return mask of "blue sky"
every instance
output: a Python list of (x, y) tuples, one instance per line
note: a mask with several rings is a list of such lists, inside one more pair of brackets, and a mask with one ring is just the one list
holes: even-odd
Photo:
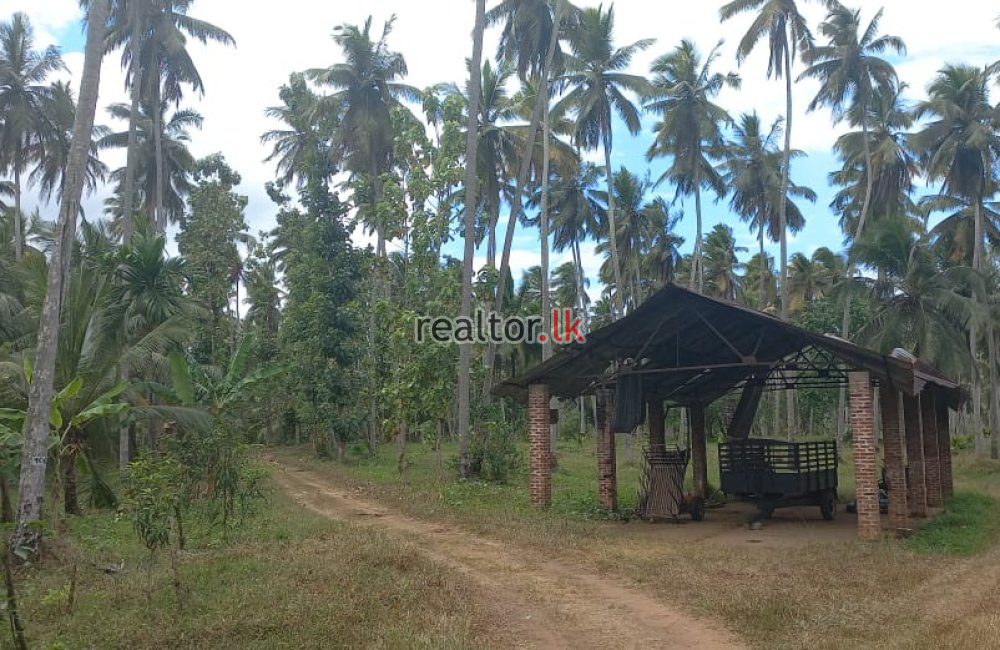
[[(420, 87), (464, 77), (464, 59), (469, 56), (474, 4), (471, 0), (372, 0), (360, 3), (283, 0), (281, 12), (254, 11), (251, 3), (234, 12), (232, 0), (196, 0), (191, 14), (227, 29), (237, 41), (237, 49), (191, 45), (208, 91), (203, 98), (191, 97), (185, 104), (205, 115), (204, 129), (192, 134), (192, 150), (198, 157), (221, 151), (245, 179), (240, 190), (249, 196), (247, 216), (253, 231), (272, 227), (275, 209), (263, 191), (264, 183), (273, 178), (273, 167), (263, 161), (269, 151), (259, 141), (259, 134), (277, 125), (264, 116), (264, 108), (277, 102), (277, 90), (292, 71), (332, 64), (339, 56), (330, 37), (335, 24), (363, 22), (370, 13), (378, 24), (394, 13), (398, 16), (389, 44), (407, 57), (410, 83)], [(908, 55), (896, 62), (900, 77), (910, 85), (910, 99), (918, 99), (942, 63), (963, 61), (978, 65), (1000, 59), (1000, 35), (993, 23), (1000, 10), (975, 0), (950, 0), (945, 11), (937, 0), (887, 0), (877, 3), (859, 1), (865, 21), (882, 5), (886, 9), (880, 31), (902, 36), (908, 45)], [(687, 4), (679, 13), (676, 3), (618, 0), (614, 3), (618, 45), (649, 37), (658, 39), (654, 46), (634, 60), (633, 72), (644, 72), (652, 59), (674, 47), (682, 38), (691, 38), (705, 53), (723, 38), (717, 70), (738, 70), (732, 50), (750, 21), (746, 17), (720, 24), (717, 16), (721, 0)], [(807, 227), (790, 241), (790, 252), (810, 252), (821, 245), (839, 249), (843, 243), (836, 216), (827, 207), (835, 191), (827, 185), (827, 173), (839, 166), (830, 149), (845, 127), (833, 125), (826, 110), (806, 114), (805, 107), (817, 88), (809, 81), (797, 83), (793, 146), (808, 154), (793, 163), (793, 180), (813, 188), (819, 196), (815, 205), (804, 204)], [(40, 44), (56, 43), (62, 48), (72, 78), (79, 78), (83, 43), (77, 0), (5, 0), (0, 18), (13, 11), (25, 11), (35, 24)], [(766, 125), (784, 112), (784, 83), (765, 79), (766, 49), (763, 45), (738, 69), (744, 80), (741, 91), (726, 90), (717, 100), (735, 116), (756, 108)], [(667, 161), (646, 162), (645, 155), (651, 136), (648, 126), (637, 138), (617, 129), (613, 163), (643, 176), (648, 168), (655, 179), (662, 173)], [(98, 121), (113, 126), (102, 107), (126, 99), (118, 57), (113, 55), (104, 62)], [(716, 204), (710, 199), (703, 202), (705, 232), (721, 221), (733, 226), (741, 244), (755, 250), (754, 234), (729, 211), (725, 200)], [(539, 261), (538, 231), (517, 229), (512, 264), (515, 274)], [(678, 231), (687, 241), (684, 250), (689, 251), (694, 239), (693, 205), (688, 205)], [(811, 25), (816, 26), (824, 14), (816, 2), (799, 3)], [(98, 214), (107, 190), (103, 188), (84, 202), (88, 214)], [(121, 152), (106, 152), (106, 162), (113, 168), (124, 164)], [(593, 276), (599, 263), (588, 250), (588, 273)], [(495, 52), (496, 30), (488, 35), (487, 54)], [(54, 216), (54, 205), (40, 205), (43, 215)], [(661, 191), (671, 200), (674, 190), (665, 186)], [(460, 255), (458, 241), (447, 250)], [(569, 258), (554, 255), (553, 266)], [(359, 233), (355, 241), (366, 243)], [(594, 297), (600, 289), (592, 284)]]

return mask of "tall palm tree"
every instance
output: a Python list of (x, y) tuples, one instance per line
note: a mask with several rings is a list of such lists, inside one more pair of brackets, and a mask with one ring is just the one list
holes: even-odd
[[(549, 129), (547, 116), (550, 97), (549, 81), (553, 72), (558, 66), (559, 40), (564, 20), (569, 12), (569, 0), (554, 0), (554, 7), (550, 10), (547, 0), (504, 0), (487, 15), (488, 25), (503, 21), (505, 25), (500, 44), (500, 56), (509, 60), (516, 59), (519, 75), (524, 82), (531, 71), (538, 80), (538, 91), (527, 134), (516, 178), (516, 184), (506, 231), (499, 272), (501, 280), (509, 275), (510, 257), (517, 220), (521, 216), (524, 194), (533, 164), (536, 138), (539, 127), (543, 127), (543, 164), (542, 183), (546, 190), (548, 181)], [(498, 291), (492, 308), (498, 313), (503, 313), (505, 294)], [(486, 350), (486, 366), (490, 367), (496, 346), (491, 343)], [(542, 232), (542, 243), (545, 251), (543, 255), (547, 261), (548, 233)], [(488, 391), (493, 379), (493, 373), (488, 371), (485, 387)], [(542, 210), (543, 230), (547, 230), (547, 210)], [(547, 324), (548, 314), (542, 313), (543, 329)], [(547, 299), (547, 277), (543, 277), (545, 293)], [(539, 47), (546, 42), (544, 50)]]
[(746, 247), (738, 246), (731, 226), (719, 223), (706, 237), (705, 244), (705, 268), (706, 282), (709, 294), (731, 301), (735, 301), (739, 288), (740, 281), (739, 272), (744, 266), (739, 260), (738, 253), (747, 252)]
[[(963, 199), (973, 207), (974, 221), (973, 270), (983, 272), (985, 231), (983, 201), (997, 191), (997, 163), (1000, 158), (1000, 136), (995, 128), (995, 112), (991, 105), (988, 88), (992, 77), (992, 68), (981, 69), (966, 65), (946, 65), (937, 75), (928, 88), (929, 98), (916, 106), (916, 118), (928, 120), (924, 128), (912, 137), (911, 142), (919, 154), (927, 175), (933, 182), (941, 180), (943, 193)], [(981, 424), (981, 395), (978, 369), (979, 347), (979, 331), (974, 320), (970, 328), (969, 344), (972, 363), (973, 426), (975, 430), (977, 453), (985, 452), (985, 441)], [(990, 321), (985, 333), (986, 337), (993, 337), (994, 327)], [(998, 360), (992, 357), (989, 364), (995, 364)], [(979, 299), (985, 302), (985, 296), (979, 294)], [(989, 347), (995, 352), (995, 344)]]
[(23, 250), (23, 215), (21, 209), (22, 176), (30, 163), (29, 150), (46, 132), (47, 126), (43, 104), (53, 91), (46, 81), (51, 74), (66, 69), (57, 48), (50, 46), (41, 51), (34, 48), (34, 32), (30, 21), (24, 13), (18, 12), (8, 21), (0, 23), (0, 125), (0, 169), (13, 174), (15, 257), (20, 260)]
[[(513, 193), (509, 187), (509, 181), (517, 164), (519, 153), (518, 135), (509, 124), (516, 118), (514, 102), (506, 88), (513, 74), (513, 69), (510, 64), (502, 61), (494, 65), (487, 60), (482, 63), (479, 88), (477, 128), (478, 140), (476, 164), (476, 173), (479, 183), (477, 195), (485, 211), (485, 235), (487, 242), (487, 264), (495, 266), (497, 244), (496, 234), (502, 202)], [(465, 98), (467, 104), (471, 105), (468, 89)]]
[(872, 157), (869, 133), (871, 126), (871, 109), (878, 92), (891, 97), (898, 84), (896, 72), (891, 63), (880, 56), (887, 53), (905, 54), (906, 48), (902, 38), (890, 35), (879, 35), (879, 26), (883, 11), (879, 10), (867, 25), (862, 29), (860, 10), (852, 10), (838, 4), (834, 6), (819, 28), (820, 33), (827, 38), (827, 43), (813, 48), (803, 53), (803, 59), (809, 66), (797, 79), (816, 79), (821, 87), (807, 109), (813, 111), (822, 105), (831, 108), (835, 123), (847, 118), (851, 124), (861, 126), (866, 180), (864, 197), (854, 237), (859, 237), (863, 230), (868, 216), (875, 178), (872, 173)]
[[(786, 100), (784, 140), (784, 156), (781, 167), (782, 172), (778, 211), (778, 229), (780, 234), (782, 303), (781, 314), (785, 320), (788, 316), (788, 296), (785, 286), (787, 282), (787, 200), (789, 189), (789, 178), (792, 155), (791, 140), (793, 117), (792, 66), (798, 52), (808, 51), (812, 46), (812, 36), (805, 19), (798, 10), (796, 0), (734, 0), (720, 8), (720, 20), (725, 21), (743, 13), (756, 12), (756, 17), (737, 47), (737, 60), (741, 65), (761, 40), (766, 38), (769, 48), (767, 78), (785, 79), (785, 94)], [(821, 0), (823, 4), (832, 8), (834, 0)]]
[(54, 394), (54, 372), (59, 339), (60, 309), (83, 189), (88, 153), (90, 149), (100, 83), (100, 75), (104, 49), (104, 37), (111, 11), (110, 0), (92, 0), (87, 11), (87, 35), (79, 99), (74, 123), (72, 143), (67, 165), (65, 185), (56, 230), (56, 241), (49, 267), (47, 289), (41, 313), (33, 376), (28, 397), (28, 412), (24, 428), (17, 526), (11, 540), (11, 548), (24, 547), (36, 549), (41, 535), (33, 524), (41, 518), (46, 471), (50, 413)]
[(657, 58), (652, 64), (653, 82), (652, 97), (645, 105), (645, 109), (660, 115), (660, 120), (655, 127), (656, 138), (646, 154), (648, 159), (670, 155), (672, 163), (659, 181), (669, 180), (676, 185), (678, 195), (694, 196), (696, 216), (696, 238), (694, 243), (693, 266), (689, 281), (691, 289), (704, 290), (703, 237), (701, 191), (707, 187), (721, 197), (727, 192), (722, 179), (712, 164), (712, 158), (718, 156), (723, 148), (723, 126), (733, 122), (727, 112), (712, 100), (724, 87), (739, 88), (740, 77), (732, 72), (725, 74), (713, 72), (712, 66), (718, 56), (719, 44), (703, 60), (694, 43), (685, 39), (672, 51)]
[(833, 148), (843, 162), (842, 169), (830, 174), (830, 182), (841, 187), (830, 206), (840, 214), (841, 226), (849, 242), (858, 228), (867, 182), (868, 167), (872, 169), (873, 179), (869, 211), (871, 219), (902, 215), (915, 215), (919, 212), (911, 197), (915, 178), (920, 172), (916, 156), (909, 144), (909, 130), (913, 123), (913, 115), (901, 98), (906, 84), (895, 84), (890, 92), (876, 91), (869, 107), (869, 140), (870, 162), (866, 165), (862, 130), (852, 131), (838, 138)]
[[(789, 195), (815, 201), (816, 195), (810, 188), (798, 186), (784, 177), (784, 160), (804, 155), (798, 150), (782, 151), (778, 149), (777, 142), (783, 132), (780, 118), (774, 122), (766, 133), (762, 130), (759, 116), (755, 113), (742, 115), (732, 129), (733, 135), (726, 147), (726, 158), (720, 166), (726, 185), (731, 193), (730, 207), (758, 233), (759, 254), (763, 260), (765, 234), (773, 241), (780, 241), (787, 231), (798, 232), (805, 226), (804, 215)], [(758, 305), (766, 305), (765, 283), (759, 283)], [(782, 197), (782, 188), (787, 191)], [(782, 221), (782, 209), (785, 215)]]
[(894, 217), (874, 223), (866, 235), (855, 243), (852, 254), (858, 261), (883, 270), (883, 278), (853, 278), (854, 282), (867, 288), (873, 307), (872, 316), (858, 332), (859, 338), (887, 353), (898, 346), (911, 350), (918, 356), (950, 373), (961, 374), (968, 371), (969, 358), (966, 352), (966, 327), (977, 315), (976, 303), (968, 294), (969, 289), (977, 280), (968, 267), (942, 266), (940, 259), (914, 231), (912, 221)]
[[(333, 87), (334, 93), (325, 99), (341, 117), (333, 142), (334, 154), (354, 176), (367, 178), (372, 186), (372, 215), (378, 214), (377, 207), (381, 200), (381, 175), (391, 168), (394, 150), (391, 112), (395, 108), (407, 110), (401, 100), (419, 101), (420, 91), (399, 81), (409, 73), (404, 56), (389, 49), (388, 40), (395, 20), (394, 16), (384, 23), (382, 31), (377, 39), (372, 39), (372, 19), (371, 15), (362, 26), (343, 24), (335, 28), (333, 39), (340, 48), (344, 61), (323, 69), (310, 69), (306, 75), (319, 85)], [(386, 256), (386, 234), (384, 224), (374, 223), (377, 236), (377, 255)]]
[[(553, 249), (560, 252), (570, 248), (576, 269), (576, 276), (579, 282), (578, 295), (582, 296), (587, 295), (584, 286), (587, 281), (583, 268), (582, 241), (597, 234), (606, 209), (595, 189), (601, 173), (593, 164), (579, 162), (575, 174), (560, 175), (555, 181), (551, 189), (553, 230)], [(586, 304), (574, 305), (583, 316), (585, 332), (589, 326)]]
[[(228, 32), (212, 24), (188, 15), (194, 0), (129, 0), (116, 3), (116, 15), (106, 39), (107, 53), (122, 48), (122, 66), (126, 71), (126, 85), (130, 92), (131, 104), (129, 108), (130, 122), (126, 146), (135, 156), (137, 122), (140, 118), (140, 103), (158, 106), (166, 102), (178, 106), (183, 97), (183, 87), (187, 86), (200, 95), (204, 93), (204, 85), (200, 74), (187, 48), (188, 39), (192, 38), (203, 44), (211, 42), (234, 47), (235, 41)], [(161, 139), (163, 130), (157, 123), (153, 130), (157, 163), (156, 192), (152, 197), (153, 219), (162, 234), (166, 229), (165, 200), (165, 174)], [(159, 121), (164, 115), (154, 111), (153, 119)], [(126, 219), (125, 231), (131, 233), (131, 222)], [(124, 211), (130, 215), (132, 210), (127, 203)], [(132, 187), (125, 187), (125, 196), (129, 195)], [(126, 172), (130, 166), (126, 160)]]
[[(136, 140), (134, 162), (135, 168), (135, 193), (131, 199), (132, 205), (137, 205), (150, 214), (160, 214), (163, 223), (174, 223), (182, 216), (185, 208), (185, 196), (192, 190), (191, 177), (195, 167), (195, 160), (188, 147), (190, 140), (189, 129), (202, 127), (203, 119), (199, 113), (188, 109), (180, 109), (167, 116), (168, 104), (162, 101), (157, 111), (152, 104), (144, 102), (140, 104), (139, 118), (135, 120)], [(128, 131), (106, 133), (97, 143), (100, 148), (127, 148)], [(123, 181), (128, 168), (120, 168), (112, 172), (111, 179), (117, 182), (122, 191), (119, 208), (123, 208), (131, 201), (124, 193)], [(107, 107), (108, 113), (117, 120), (130, 120), (130, 106), (119, 103)], [(122, 222), (122, 232), (128, 233), (128, 227)], [(161, 223), (156, 223), (157, 230), (162, 233)], [(157, 203), (163, 208), (156, 208)]]
[[(626, 94), (646, 95), (650, 86), (645, 77), (626, 72), (635, 54), (652, 46), (654, 39), (644, 39), (623, 47), (614, 48), (614, 6), (604, 11), (602, 6), (581, 10), (568, 34), (572, 54), (566, 57), (566, 72), (560, 81), (571, 89), (555, 108), (556, 114), (572, 111), (575, 117), (573, 138), (576, 145), (588, 150), (603, 147), (609, 204), (607, 212), (610, 232), (616, 232), (616, 209), (612, 187), (611, 155), (613, 143), (613, 122), (615, 112), (622, 120), (630, 134), (637, 135), (641, 129), (641, 117), (638, 109)], [(616, 285), (621, 286), (619, 251), (613, 238), (609, 241)], [(616, 307), (621, 314), (621, 303)]]
[(764, 253), (757, 253), (750, 258), (746, 264), (743, 279), (740, 284), (741, 294), (741, 300), (761, 311), (776, 313), (778, 299), (777, 274), (774, 267), (774, 258)]
[[(905, 53), (905, 44), (898, 36), (878, 35), (879, 25), (883, 13), (880, 9), (866, 27), (862, 26), (860, 12), (837, 4), (832, 8), (818, 30), (828, 41), (804, 53), (803, 58), (808, 67), (797, 79), (816, 79), (820, 84), (820, 89), (807, 108), (811, 111), (823, 105), (831, 108), (835, 123), (847, 117), (850, 123), (861, 127), (865, 188), (854, 239), (859, 239), (863, 233), (868, 216), (874, 184), (871, 161), (870, 122), (870, 107), (877, 92), (889, 94), (898, 83), (895, 69), (882, 55), (890, 52)], [(841, 336), (847, 339), (850, 335), (850, 299), (844, 301)], [(846, 402), (846, 388), (842, 386), (839, 392), (838, 412), (843, 413)], [(853, 275), (853, 266), (848, 268), (848, 275)], [(839, 438), (843, 438), (844, 431), (838, 431)]]
[(337, 114), (321, 109), (321, 100), (308, 85), (302, 73), (292, 73), (287, 84), (280, 87), (279, 94), (282, 104), (269, 107), (264, 111), (267, 117), (280, 121), (285, 128), (269, 130), (260, 136), (261, 143), (272, 144), (272, 150), (265, 162), (275, 161), (279, 178), (286, 186), (294, 183), (301, 188), (307, 180), (302, 174), (302, 170), (307, 168), (309, 161), (329, 155), (329, 134), (336, 129)]
[[(57, 82), (52, 85), (51, 93), (43, 100), (44, 118), (49, 126), (36, 141), (33, 156), (39, 162), (29, 177), (29, 182), (38, 186), (41, 199), (50, 200), (54, 195), (57, 200), (61, 199), (71, 143), (76, 104), (69, 84), (65, 82)], [(91, 193), (96, 189), (98, 182), (103, 181), (108, 171), (107, 167), (98, 157), (98, 140), (108, 130), (104, 127), (96, 127), (87, 159), (84, 182), (86, 193)]]
[(826, 247), (820, 247), (809, 257), (802, 253), (796, 253), (791, 257), (789, 267), (789, 296), (791, 313), (795, 314), (806, 304), (831, 295), (839, 281), (844, 269), (843, 259)]
[[(472, 312), (475, 241), (475, 221), (474, 206), (478, 205), (476, 168), (471, 161), (478, 161), (479, 131), (478, 116), (480, 112), (479, 103), (481, 93), (479, 71), (482, 66), (483, 41), (486, 22), (485, 0), (477, 0), (472, 38), (473, 48), (470, 64), (469, 104), (467, 111), (466, 148), (465, 203), (467, 207), (463, 223), (464, 245), (462, 268), (462, 284), (460, 300), (460, 317), (469, 318)], [(459, 473), (462, 478), (468, 478), (470, 471), (469, 445), (470, 441), (471, 373), (471, 346), (461, 344), (457, 372), (458, 403), (457, 408), (457, 424), (459, 439)]]

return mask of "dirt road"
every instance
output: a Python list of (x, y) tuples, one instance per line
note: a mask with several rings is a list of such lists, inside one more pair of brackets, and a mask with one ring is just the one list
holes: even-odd
[(358, 498), (318, 472), (272, 460), (274, 478), (298, 504), (329, 518), (375, 527), (416, 546), (430, 559), (457, 570), (479, 587), (510, 647), (555, 649), (612, 648), (702, 649), (723, 650), (745, 647), (737, 638), (716, 626), (694, 618), (643, 594), (637, 588), (578, 566), (571, 565), (459, 529), (394, 513), (381, 505)]

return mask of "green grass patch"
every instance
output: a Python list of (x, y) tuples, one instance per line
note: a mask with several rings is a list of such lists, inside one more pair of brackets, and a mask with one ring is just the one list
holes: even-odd
[[(220, 531), (194, 512), (187, 522), (188, 549), (159, 552), (149, 573), (149, 555), (136, 538), (128, 518), (101, 511), (70, 519), (68, 536), (50, 541), (45, 559), (39, 566), (19, 571), (17, 579), (22, 616), (26, 624), (29, 647), (48, 650), (195, 648), (477, 648), (491, 645), (493, 627), (479, 604), (483, 600), (459, 574), (427, 559), (415, 548), (381, 532), (327, 520), (297, 505), (281, 492), (272, 489), (256, 515), (244, 521), (224, 540)], [(5, 632), (0, 637), (0, 648), (8, 640)]]
[(1000, 502), (991, 496), (974, 492), (958, 492), (948, 499), (945, 511), (926, 524), (905, 542), (906, 547), (916, 552), (925, 553), (970, 556), (986, 550), (995, 545), (1000, 537)]

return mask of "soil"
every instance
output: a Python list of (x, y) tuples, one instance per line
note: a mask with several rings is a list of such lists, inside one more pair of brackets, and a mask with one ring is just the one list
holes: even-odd
[(574, 649), (582, 648), (733, 649), (746, 647), (736, 636), (706, 621), (699, 620), (643, 593), (637, 586), (596, 573), (591, 570), (454, 527), (404, 515), (345, 490), (331, 478), (305, 468), (271, 459), (276, 481), (298, 504), (328, 518), (378, 528), (417, 548), (430, 559), (459, 572), (471, 581), (482, 594), (482, 604), (492, 613), (502, 644), (514, 648)]

